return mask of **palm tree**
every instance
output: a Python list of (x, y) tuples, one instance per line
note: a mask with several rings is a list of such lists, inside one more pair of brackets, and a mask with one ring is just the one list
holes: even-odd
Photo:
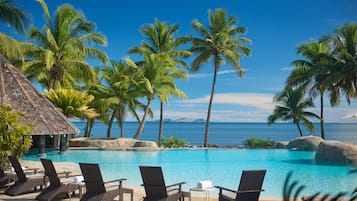
[(24, 35), (26, 31), (26, 27), (29, 21), (27, 20), (29, 19), (27, 15), (23, 10), (12, 4), (13, 0), (0, 0), (0, 21), (4, 24), (9, 25), (13, 28), (18, 32)]
[(167, 54), (153, 54), (147, 53), (142, 56), (144, 56), (144, 61), (136, 64), (131, 60), (127, 59), (128, 64), (139, 69), (143, 76), (144, 80), (140, 84), (142, 85), (137, 89), (140, 90), (143, 97), (146, 97), (147, 101), (142, 119), (141, 120), (137, 131), (133, 138), (138, 139), (143, 131), (145, 124), (146, 118), (149, 113), (151, 104), (155, 97), (157, 96), (162, 99), (163, 92), (179, 91), (175, 85), (175, 79), (178, 77), (184, 77), (185, 72), (176, 68), (175, 69), (176, 62), (170, 58)]
[[(21, 34), (25, 34), (27, 26), (29, 22), (29, 18), (26, 12), (14, 5), (12, 0), (0, 0), (0, 22), (7, 26), (9, 26), (14, 29)], [(24, 61), (23, 49), (20, 42), (19, 42), (8, 35), (0, 31), (0, 53), (3, 55), (13, 63), (16, 64), (20, 61)]]
[(279, 94), (274, 97), (274, 102), (276, 102), (280, 105), (276, 105), (273, 114), (268, 117), (268, 124), (270, 125), (278, 120), (287, 121), (292, 120), (294, 124), (296, 124), (299, 131), (300, 136), (303, 136), (300, 126), (300, 121), (306, 126), (309, 131), (316, 131), (311, 121), (308, 120), (307, 117), (314, 117), (319, 119), (319, 116), (313, 113), (305, 110), (307, 109), (305, 108), (314, 107), (313, 103), (312, 98), (304, 98), (304, 94), (303, 90), (299, 89), (286, 88), (283, 92)]
[(337, 61), (334, 65), (331, 65), (330, 72), (326, 79), (329, 82), (333, 82), (336, 90), (334, 93), (339, 97), (342, 92), (345, 96), (348, 104), (350, 104), (352, 98), (356, 98), (357, 94), (357, 23), (353, 23), (351, 24), (345, 24), (338, 28), (333, 35), (329, 38), (332, 43), (334, 56)]
[[(161, 22), (157, 19), (155, 19), (155, 23), (146, 25), (141, 28), (141, 31), (146, 38), (147, 41), (144, 41), (140, 47), (135, 47), (130, 50), (129, 49), (129, 53), (138, 53), (146, 51), (152, 54), (168, 54), (171, 59), (175, 61), (182, 66), (186, 67), (186, 63), (182, 60), (178, 58), (190, 56), (190, 51), (182, 50), (177, 48), (188, 41), (188, 37), (181, 37), (175, 38), (174, 35), (178, 33), (179, 25), (176, 24), (170, 25), (165, 22)], [(163, 129), (163, 105), (168, 102), (169, 96), (181, 96), (185, 97), (186, 95), (181, 93), (181, 91), (177, 90), (167, 90), (160, 94), (160, 122), (159, 127), (158, 142), (161, 142), (162, 135)], [(186, 79), (186, 75), (183, 77), (177, 77), (180, 79)]]
[(137, 86), (140, 81), (141, 77), (138, 73), (137, 68), (132, 68), (134, 67), (128, 65), (124, 62), (119, 62), (111, 61), (109, 66), (105, 66), (102, 70), (102, 81), (104, 82), (94, 86), (90, 89), (90, 93), (94, 95), (103, 107), (110, 111), (110, 115), (108, 123), (107, 135), (108, 139), (111, 135), (111, 130), (114, 119), (117, 119), (119, 125), (120, 131), (120, 136), (124, 138), (124, 127), (123, 125), (127, 110), (132, 114), (132, 116), (138, 120), (140, 119), (135, 109), (138, 107), (143, 107), (143, 104), (138, 101), (138, 88)]
[[(321, 138), (325, 140), (324, 123), (324, 95), (325, 91), (333, 88), (333, 83), (329, 83), (326, 79), (327, 73), (329, 72), (328, 68), (330, 64), (331, 60), (332, 52), (329, 46), (325, 43), (321, 41), (310, 41), (303, 44), (298, 47), (297, 52), (306, 59), (302, 59), (293, 61), (295, 67), (289, 76), (287, 80), (287, 86), (298, 86), (301, 88), (306, 88), (314, 98), (318, 94), (320, 97), (320, 118)], [(336, 97), (331, 97), (330, 102), (333, 107), (336, 103)], [(330, 95), (334, 95), (331, 92)]]
[(217, 9), (214, 14), (211, 10), (207, 11), (209, 15), (208, 20), (209, 22), (208, 27), (203, 26), (198, 20), (194, 20), (192, 27), (202, 38), (193, 38), (191, 51), (197, 55), (192, 64), (191, 69), (193, 71), (197, 71), (201, 68), (203, 64), (208, 62), (212, 57), (213, 61), (214, 73), (210, 98), (209, 102), (205, 129), (204, 146), (208, 147), (208, 139), (212, 104), (215, 91), (217, 73), (226, 60), (240, 76), (244, 76), (244, 72), (240, 65), (240, 58), (243, 56), (250, 56), (250, 49), (244, 45), (251, 42), (249, 39), (239, 36), (245, 33), (245, 28), (240, 26), (236, 26), (237, 20), (234, 16), (227, 17), (226, 10)]
[(87, 58), (97, 58), (102, 62), (107, 63), (107, 57), (104, 51), (88, 46), (92, 44), (106, 45), (106, 40), (101, 34), (95, 31), (95, 25), (87, 20), (81, 13), (69, 5), (63, 5), (58, 8), (52, 20), (46, 4), (43, 0), (38, 0), (43, 9), (47, 23), (42, 28), (42, 32), (35, 27), (32, 27), (30, 32), (29, 37), (37, 40), (39, 46), (30, 48), (27, 53), (32, 59), (24, 64), (23, 72), (30, 78), (34, 78), (46, 88), (67, 87), (72, 87), (75, 83), (82, 82), (87, 83), (92, 81), (97, 78), (93, 69), (85, 60)]

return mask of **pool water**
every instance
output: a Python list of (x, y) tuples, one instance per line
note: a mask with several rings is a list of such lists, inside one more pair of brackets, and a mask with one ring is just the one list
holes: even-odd
[[(341, 191), (352, 192), (357, 186), (357, 174), (348, 174), (354, 167), (316, 164), (314, 160), (315, 152), (308, 151), (272, 150), (245, 150), (247, 149), (238, 150), (234, 149), (230, 150), (217, 149), (201, 150), (182, 149), (184, 150), (169, 150), (153, 152), (117, 151), (85, 150), (71, 150), (59, 155), (57, 151), (47, 152), (46, 158), (53, 160), (55, 162), (70, 162), (99, 163), (103, 176), (106, 180), (124, 177), (128, 179), (125, 184), (139, 187), (142, 182), (138, 165), (162, 166), (166, 183), (170, 184), (182, 181), (187, 181), (183, 188), (187, 190), (201, 180), (211, 180), (214, 185), (220, 185), (237, 190), (242, 170), (251, 169), (267, 169), (267, 173), (263, 185), (264, 191), (261, 196), (281, 196), (285, 179), (289, 171), (293, 171), (292, 179), (306, 186), (302, 194), (310, 194), (318, 192), (336, 194)], [(39, 161), (39, 156), (35, 153), (23, 156), (23, 160), (30, 160)]]

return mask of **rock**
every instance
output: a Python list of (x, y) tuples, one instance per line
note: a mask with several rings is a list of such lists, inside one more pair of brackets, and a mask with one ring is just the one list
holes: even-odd
[(136, 141), (133, 147), (134, 148), (137, 150), (144, 151), (155, 151), (159, 150), (159, 149), (156, 143), (151, 141)]
[(338, 141), (322, 141), (319, 146), (315, 156), (315, 160), (322, 162), (329, 162), (342, 165), (357, 165), (357, 145), (349, 144)]
[(287, 148), (289, 149), (293, 149), (307, 151), (315, 151), (317, 150), (319, 145), (323, 140), (322, 138), (315, 136), (303, 136), (305, 137), (300, 137), (293, 140), (288, 143)]
[(109, 150), (127, 150), (125, 149), (136, 150), (154, 151), (159, 150), (159, 149), (156, 143), (151, 141), (141, 141), (130, 138), (98, 138), (100, 139), (94, 138), (75, 138), (69, 140), (69, 146), (72, 147), (89, 147), (102, 149)]
[(287, 149), (287, 147), (289, 143), (289, 141), (280, 141), (282, 142), (277, 142), (276, 147), (278, 149)]

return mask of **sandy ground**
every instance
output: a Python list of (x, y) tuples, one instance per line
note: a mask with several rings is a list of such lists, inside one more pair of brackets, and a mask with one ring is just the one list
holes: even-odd
[[(8, 196), (4, 194), (5, 188), (0, 189), (0, 201), (20, 201), (25, 200), (30, 201), (35, 200), (36, 196), (40, 193), (39, 191), (25, 194), (17, 196)], [(78, 164), (69, 162), (55, 162), (54, 164), (56, 168), (57, 172), (70, 172), (76, 175), (81, 174), (80, 169)], [(138, 201), (142, 200), (145, 195), (145, 192), (143, 188), (139, 188), (135, 187), (125, 186), (125, 187), (134, 189), (134, 201)], [(28, 161), (21, 161), (21, 163), (24, 167), (35, 168), (43, 169), (43, 168), (40, 162)], [(206, 197), (204, 193), (200, 192), (195, 192), (191, 194), (192, 201), (206, 201)], [(261, 198), (260, 201), (280, 201), (283, 199), (275, 198)], [(78, 192), (76, 192), (75, 196), (70, 199), (63, 199), (68, 200), (78, 201), (79, 197)], [(218, 195), (211, 195), (209, 201), (217, 201)], [(130, 201), (130, 194), (124, 194), (124, 201)], [(190, 200), (189, 197), (184, 200)], [(119, 200), (118, 196), (115, 200)]]

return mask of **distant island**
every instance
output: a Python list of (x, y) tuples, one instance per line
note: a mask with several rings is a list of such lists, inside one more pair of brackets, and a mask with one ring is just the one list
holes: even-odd
[[(199, 118), (201, 119), (197, 119), (183, 118), (179, 118), (177, 119), (164, 119), (164, 122), (205, 122), (205, 119)], [(158, 121), (160, 120), (156, 120), (154, 121)]]

